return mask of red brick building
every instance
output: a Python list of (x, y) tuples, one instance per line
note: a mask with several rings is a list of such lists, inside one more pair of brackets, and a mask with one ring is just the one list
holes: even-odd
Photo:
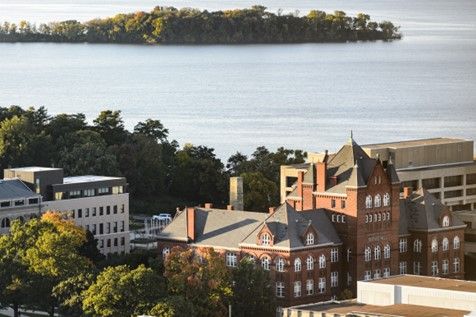
[(341, 294), (344, 289), (355, 291), (357, 280), (377, 279), (393, 275), (409, 273), (460, 278), (464, 276), (463, 232), (465, 225), (451, 215), (450, 211), (434, 197), (423, 189), (416, 192), (406, 189), (400, 198), (400, 182), (391, 161), (385, 166), (377, 159), (371, 159), (352, 138), (332, 157), (326, 155), (321, 162), (307, 164), (307, 171), (300, 172), (294, 188), (283, 205), (266, 213), (213, 209), (209, 204), (202, 208), (189, 208), (178, 213), (172, 223), (164, 229), (159, 238), (159, 248), (165, 256), (172, 246), (179, 245), (200, 249), (212, 247), (217, 250), (223, 252), (226, 263), (233, 268), (243, 256), (252, 256), (265, 270), (269, 270), (276, 285), (276, 292), (280, 305), (287, 306), (326, 300)]

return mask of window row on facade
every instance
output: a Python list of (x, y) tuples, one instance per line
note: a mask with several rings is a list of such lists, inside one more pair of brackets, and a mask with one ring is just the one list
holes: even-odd
[(391, 219), (391, 213), (388, 211), (384, 212), (369, 213), (365, 215), (365, 223), (373, 223), (385, 221), (390, 221)]
[[(326, 293), (327, 289), (327, 282), (325, 277), (320, 277), (317, 281), (317, 287), (315, 290), (315, 283), (314, 279), (307, 279), (305, 283), (305, 292), (303, 295), (302, 282), (300, 281), (295, 281), (293, 284), (293, 297), (298, 298), (304, 295), (309, 296), (316, 294), (322, 294)], [(285, 283), (281, 281), (276, 281), (276, 297), (281, 298), (285, 296)], [(332, 271), (330, 279), (330, 287), (334, 288), (338, 287), (339, 283), (338, 278), (338, 271)]]
[[(373, 208), (377, 208), (382, 207), (382, 197), (379, 193), (373, 197), (371, 196), (373, 195), (367, 195), (365, 200), (365, 204), (367, 209)], [(390, 194), (386, 192), (383, 196), (383, 206), (385, 207), (390, 206)]]
[(125, 237), (120, 237), (120, 239), (116, 237), (117, 238), (99, 239), (98, 240), (98, 246), (101, 250), (102, 249), (106, 247), (109, 248), (114, 247), (118, 247), (120, 243), (120, 246), (125, 246)]
[(13, 219), (14, 218), (10, 219), (9, 217), (5, 217), (1, 219), (1, 228), (5, 229), (6, 228), (10, 228), (11, 224), (11, 221), (15, 220), (19, 220), (20, 222), (24, 222), (25, 220), (29, 220), (34, 218), (38, 218), (36, 214), (30, 214), (32, 215), (27, 215), (19, 216)]
[(110, 187), (105, 187), (77, 190), (73, 190), (65, 192), (59, 191), (55, 192), (55, 200), (71, 199), (97, 196), (113, 194), (123, 194), (124, 190), (123, 186), (114, 186)]
[[(71, 212), (71, 214), (72, 218), (76, 218), (78, 219), (92, 217), (107, 215), (110, 215), (112, 209), (112, 214), (116, 214), (119, 212), (118, 209), (118, 205), (115, 205), (111, 206), (104, 206), (88, 208), (80, 208), (76, 210), (74, 208)], [(125, 206), (123, 203), (120, 207), (120, 213), (124, 213), (125, 211)]]
[(17, 207), (21, 206), (34, 205), (38, 205), (40, 202), (40, 198), (36, 197), (34, 198), (23, 198), (11, 200), (6, 200), (0, 201), (0, 209), (3, 208)]
[(99, 235), (106, 234), (116, 233), (125, 231), (125, 221), (117, 221), (113, 222), (109, 222), (96, 224), (88, 224), (84, 226), (85, 229), (89, 231), (94, 235), (99, 234)]

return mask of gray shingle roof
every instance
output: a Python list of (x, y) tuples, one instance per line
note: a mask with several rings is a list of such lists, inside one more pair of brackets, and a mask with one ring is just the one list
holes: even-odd
[[(227, 249), (236, 249), (243, 245), (257, 245), (258, 235), (265, 223), (273, 233), (275, 240), (274, 246), (283, 249), (289, 249), (305, 247), (301, 237), (310, 224), (318, 234), (316, 245), (327, 244), (340, 244), (341, 242), (333, 225), (329, 219), (325, 210), (317, 210), (298, 213), (288, 204), (283, 204), (272, 214), (255, 212), (230, 210), (195, 208), (195, 232), (196, 238), (192, 245), (201, 246), (209, 246)], [(159, 235), (159, 239), (187, 241), (186, 224), (186, 211), (180, 211), (173, 220)]]
[[(401, 200), (400, 209), (401, 213), (400, 220), (400, 231), (403, 232), (410, 230), (430, 230), (442, 228), (440, 224), (440, 217), (444, 213), (448, 212), (447, 207), (438, 199), (426, 190), (421, 188), (405, 199)], [(452, 222), (450, 227), (460, 226), (464, 226), (464, 223), (456, 217), (452, 217)]]
[(0, 200), (9, 200), (21, 198), (39, 197), (39, 195), (34, 192), (28, 187), (19, 179), (5, 179), (0, 181)]

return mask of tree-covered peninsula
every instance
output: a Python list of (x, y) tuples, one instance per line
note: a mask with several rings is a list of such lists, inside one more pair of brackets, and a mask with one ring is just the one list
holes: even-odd
[(73, 20), (37, 25), (22, 20), (19, 24), (5, 22), (0, 27), (0, 42), (61, 42), (114, 43), (161, 44), (219, 44), (274, 43), (305, 43), (389, 40), (401, 38), (398, 28), (388, 21), (377, 22), (371, 21), (369, 15), (360, 13), (353, 17), (342, 11), (331, 13), (315, 10), (310, 11), (307, 15), (272, 13), (262, 6), (255, 6), (251, 8), (210, 12), (187, 8), (178, 10), (172, 7), (156, 7), (150, 12), (139, 12), (128, 14), (119, 14), (113, 17), (88, 21), (83, 23)]

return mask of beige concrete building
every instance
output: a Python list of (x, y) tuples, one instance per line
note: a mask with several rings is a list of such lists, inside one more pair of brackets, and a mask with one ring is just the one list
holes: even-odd
[[(414, 190), (423, 187), (439, 199), (446, 205), (464, 222), (468, 225), (466, 235), (466, 252), (476, 252), (476, 164), (474, 150), (474, 141), (455, 138), (434, 138), (428, 139), (414, 140), (364, 145), (361, 147), (372, 158), (380, 158), (384, 166), (391, 160), (395, 167), (401, 183), (401, 191), (405, 187), (410, 187)], [(294, 190), (299, 171), (307, 171), (309, 163), (321, 162), (326, 153), (308, 153), (308, 163), (281, 167), (281, 184), (280, 188), (281, 202), (285, 201), (286, 196)], [(328, 154), (330, 158), (335, 154)]]
[(338, 302), (336, 301), (291, 307), (283, 309), (283, 316), (294, 317), (306, 317), (310, 316), (317, 317), (331, 316), (336, 317), (353, 316), (366, 317), (380, 316), (431, 317), (452, 316), (456, 317), (473, 316), (476, 311), (476, 282), (432, 277), (409, 275), (400, 275), (372, 281), (357, 281), (357, 299)]
[(10, 181), (16, 180), (31, 192), (31, 195), (40, 197), (40, 203), (34, 206), (27, 205), (28, 209), (16, 209), (16, 216), (10, 214), (10, 218), (16, 218), (22, 215), (28, 215), (32, 213), (30, 209), (34, 208), (38, 214), (50, 210), (66, 212), (73, 218), (76, 224), (93, 233), (98, 242), (98, 248), (103, 254), (116, 253), (128, 253), (130, 249), (129, 222), (129, 196), (127, 189), (126, 179), (122, 177), (96, 176), (92, 175), (83, 176), (63, 177), (63, 170), (59, 168), (25, 167), (4, 170), (4, 177)]

